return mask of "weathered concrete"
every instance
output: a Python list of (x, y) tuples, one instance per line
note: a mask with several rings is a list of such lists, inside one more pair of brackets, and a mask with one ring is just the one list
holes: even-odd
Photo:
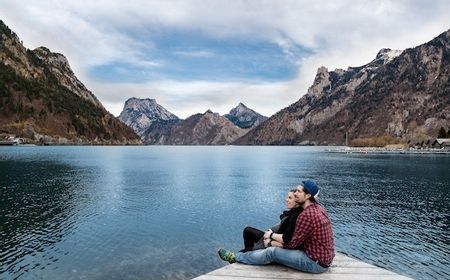
[(362, 279), (369, 280), (373, 279), (380, 280), (403, 280), (412, 279), (373, 265), (368, 264), (345, 255), (341, 253), (337, 253), (335, 258), (331, 266), (327, 272), (320, 274), (313, 274), (300, 272), (284, 266), (274, 264), (263, 266), (247, 265), (235, 263), (216, 270), (196, 278), (193, 280), (247, 280), (256, 279), (260, 280), (269, 279), (274, 279), (278, 280), (287, 279), (301, 279), (316, 280), (320, 279), (327, 280), (358, 280)]

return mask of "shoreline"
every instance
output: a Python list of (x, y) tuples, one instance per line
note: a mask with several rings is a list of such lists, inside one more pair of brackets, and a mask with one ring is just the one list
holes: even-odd
[(197, 146), (218, 147), (229, 147), (233, 146), (242, 147), (321, 147), (323, 148), (322, 152), (328, 153), (365, 154), (442, 154), (446, 155), (450, 154), (450, 148), (444, 148), (439, 149), (435, 148), (422, 148), (424, 149), (406, 148), (380, 147), (355, 147), (335, 146), (331, 146), (287, 145), (273, 146), (275, 145), (156, 145), (134, 144), (118, 144), (82, 143), (84, 144), (76, 143), (50, 143), (46, 144), (26, 143), (17, 144), (9, 143), (7, 144), (0, 144), (0, 147), (101, 147), (99, 146), (106, 147), (110, 146), (113, 147), (146, 147), (150, 146), (171, 147), (180, 147), (184, 146), (193, 147)]
[(330, 148), (325, 150), (325, 152), (332, 153), (342, 153), (353, 154), (351, 153), (360, 154), (450, 154), (450, 149), (432, 149), (434, 148), (419, 149), (407, 148), (409, 149), (389, 148), (367, 147), (341, 147), (339, 148)]

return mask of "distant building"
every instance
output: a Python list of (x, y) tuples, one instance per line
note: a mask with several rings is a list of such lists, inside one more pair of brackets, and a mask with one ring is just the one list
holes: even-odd
[(6, 139), (2, 140), (0, 140), (0, 145), (19, 145), (23, 143), (23, 138), (19, 138), (12, 136), (11, 136)]
[(432, 147), (435, 148), (450, 148), (450, 138), (438, 138), (432, 143)]

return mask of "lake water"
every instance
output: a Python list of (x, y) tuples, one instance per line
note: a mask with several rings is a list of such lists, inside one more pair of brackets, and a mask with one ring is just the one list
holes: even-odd
[(315, 179), (321, 187), (321, 202), (327, 209), (332, 219), (336, 249), (362, 260), (417, 279), (450, 279), (450, 155), (376, 155), (332, 154), (324, 152), (324, 148), (302, 147), (254, 147), (144, 146), (140, 147), (0, 147), (0, 279), (189, 279), (225, 265), (216, 255), (216, 249), (220, 247), (237, 250), (242, 248), (242, 229), (247, 225), (264, 229), (276, 223), (279, 215), (284, 209), (284, 201), (287, 191), (304, 178)]

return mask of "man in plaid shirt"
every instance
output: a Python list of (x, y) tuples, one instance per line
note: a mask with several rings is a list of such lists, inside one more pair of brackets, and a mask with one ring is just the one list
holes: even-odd
[(288, 244), (284, 244), (283, 239), (283, 235), (275, 233), (269, 230), (264, 234), (264, 241), (266, 249), (234, 254), (235, 253), (222, 249), (219, 250), (219, 255), (222, 259), (231, 263), (236, 262), (260, 265), (275, 262), (291, 267), (298, 270), (313, 273), (321, 273), (326, 271), (330, 265), (334, 257), (334, 245), (331, 224), (330, 220), (324, 208), (316, 202), (319, 191), (318, 186), (312, 180), (304, 180), (296, 189), (295, 196), (297, 201), (304, 209), (297, 219), (294, 233), (292, 239)]

